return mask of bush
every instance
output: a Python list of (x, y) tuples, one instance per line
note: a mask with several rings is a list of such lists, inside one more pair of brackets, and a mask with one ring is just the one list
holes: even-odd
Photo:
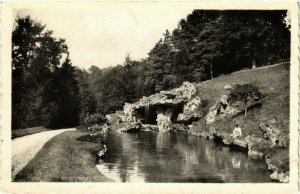
[(106, 120), (105, 116), (104, 116), (100, 114), (96, 113), (97, 114), (89, 114), (85, 115), (82, 119), (81, 117), (81, 125), (91, 125), (105, 123), (106, 121)]
[(263, 94), (259, 91), (257, 87), (250, 84), (245, 84), (243, 85), (237, 85), (234, 87), (229, 95), (228, 100), (229, 104), (237, 103), (235, 102), (241, 103), (245, 110), (245, 117), (247, 114), (248, 102), (258, 101), (262, 100), (263, 96)]
[(257, 87), (250, 84), (246, 84), (242, 85), (237, 85), (234, 87), (229, 95), (228, 102), (231, 104), (235, 102), (240, 101), (246, 104), (247, 104), (247, 102), (257, 101), (261, 100), (263, 96), (261, 92), (259, 91)]

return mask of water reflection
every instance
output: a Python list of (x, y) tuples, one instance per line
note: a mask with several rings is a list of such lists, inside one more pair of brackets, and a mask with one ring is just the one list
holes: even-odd
[(118, 182), (270, 182), (266, 166), (262, 161), (253, 160), (248, 158), (245, 154), (230, 151), (228, 147), (221, 146), (207, 140), (181, 132), (175, 133), (165, 133), (152, 131), (132, 134), (111, 132), (104, 138), (108, 149), (107, 155), (98, 163), (97, 167), (100, 172), (106, 176), (113, 179)]

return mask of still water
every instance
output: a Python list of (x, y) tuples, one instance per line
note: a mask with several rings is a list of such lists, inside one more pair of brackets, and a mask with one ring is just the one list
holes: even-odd
[(98, 161), (97, 168), (102, 174), (118, 182), (206, 182), (210, 183), (231, 182), (271, 182), (266, 165), (262, 161), (248, 158), (246, 154), (234, 151), (231, 151), (229, 147), (225, 147), (208, 140), (181, 132), (173, 133), (166, 132), (166, 133), (154, 131), (145, 131), (138, 133), (119, 133), (111, 131), (106, 136), (104, 140), (108, 150), (106, 156)]

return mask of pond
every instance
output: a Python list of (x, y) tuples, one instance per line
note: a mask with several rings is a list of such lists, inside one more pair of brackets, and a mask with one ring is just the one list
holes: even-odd
[(111, 131), (103, 138), (108, 150), (106, 156), (98, 161), (97, 168), (102, 174), (118, 182), (194, 182), (205, 183), (240, 182), (244, 183), (255, 182), (271, 182), (266, 164), (262, 161), (248, 158), (246, 154), (241, 152), (233, 151), (230, 148), (199, 137), (182, 132), (172, 132), (144, 131), (137, 133), (119, 133)]

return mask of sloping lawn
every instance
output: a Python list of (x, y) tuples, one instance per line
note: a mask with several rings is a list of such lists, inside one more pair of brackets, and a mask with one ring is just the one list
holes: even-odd
[(28, 165), (17, 174), (14, 181), (19, 182), (112, 182), (112, 180), (105, 177), (98, 171), (95, 165), (97, 152), (102, 149), (102, 144), (79, 141), (76, 139), (88, 133), (77, 131), (68, 131), (56, 136), (47, 142), (37, 154), (28, 164)]
[[(230, 92), (224, 89), (224, 86), (235, 84), (252, 84), (258, 87), (258, 88), (263, 94), (262, 106), (248, 112), (247, 117), (242, 114), (231, 119), (226, 118), (218, 120), (211, 125), (218, 131), (224, 131), (228, 133), (232, 132), (235, 123), (239, 123), (243, 132), (243, 137), (250, 135), (256, 137), (263, 138), (263, 132), (260, 130), (259, 123), (264, 123), (271, 122), (275, 123), (281, 136), (286, 136), (288, 137), (290, 129), (289, 124), (289, 107), (290, 93), (289, 89), (290, 83), (290, 77), (289, 73), (290, 67), (290, 63), (284, 63), (282, 64), (261, 68), (236, 72), (232, 74), (215, 78), (197, 86), (197, 95), (202, 99), (207, 101), (206, 114), (209, 107), (212, 107), (221, 96)], [(270, 148), (262, 145), (261, 151), (266, 154), (272, 155), (271, 156), (272, 163), (284, 171), (288, 171), (289, 167), (289, 148)], [(195, 125), (197, 125), (195, 133), (199, 132), (203, 130), (208, 130), (204, 119), (200, 119)]]

